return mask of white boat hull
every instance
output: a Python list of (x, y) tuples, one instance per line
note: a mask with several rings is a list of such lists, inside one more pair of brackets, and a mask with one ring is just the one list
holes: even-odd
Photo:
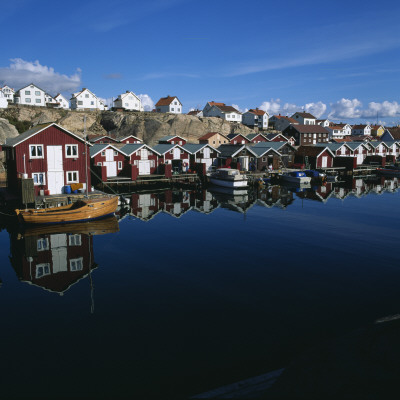
[(247, 179), (235, 180), (227, 180), (216, 178), (210, 177), (210, 182), (214, 185), (230, 188), (238, 188), (247, 187), (248, 183)]

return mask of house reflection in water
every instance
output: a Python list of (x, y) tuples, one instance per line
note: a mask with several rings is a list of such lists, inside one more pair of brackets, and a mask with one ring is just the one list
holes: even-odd
[(284, 209), (293, 202), (293, 193), (284, 186), (275, 185), (264, 188), (258, 192), (257, 204), (261, 206), (268, 207), (266, 208), (276, 207)]
[[(113, 217), (102, 220), (81, 224), (74, 224), (62, 226), (42, 227), (28, 229), (23, 233), (10, 233), (10, 240), (11, 253), (10, 261), (19, 279), (52, 292), (62, 294), (74, 284), (92, 272), (97, 266), (94, 260), (93, 247), (93, 235), (114, 232), (118, 231), (118, 221)], [(68, 229), (72, 233), (61, 232)]]

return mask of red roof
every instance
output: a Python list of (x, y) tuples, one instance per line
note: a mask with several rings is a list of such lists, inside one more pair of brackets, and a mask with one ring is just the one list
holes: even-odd
[(225, 103), (221, 103), (212, 101), (211, 102), (207, 102), (212, 106), (225, 106)]
[(207, 140), (213, 136), (217, 134), (219, 134), (228, 140), (229, 140), (226, 136), (218, 132), (210, 132), (206, 134), (201, 137), (198, 138), (198, 140)]
[(170, 105), (175, 98), (177, 98), (176, 96), (170, 97), (172, 96), (169, 96), (161, 98), (160, 99), (156, 104), (156, 106), (166, 106)]
[(279, 115), (274, 115), (275, 118), (280, 119), (284, 119), (293, 124), (296, 123), (294, 124), (298, 124), (300, 123), (296, 120), (290, 117)]
[(251, 109), (247, 111), (250, 112), (254, 114), (259, 115), (261, 116), (265, 114), (265, 111), (261, 110), (257, 108), (255, 109)]
[(292, 127), (300, 133), (328, 133), (328, 130), (320, 125), (292, 125)]
[(241, 114), (238, 110), (231, 106), (227, 106), (223, 105), (225, 106), (217, 106), (222, 112), (227, 113), (234, 112), (240, 114)]
[(296, 115), (296, 114), (304, 118), (316, 119), (312, 114), (305, 112), (297, 112), (294, 114), (292, 115)]
[(190, 111), (186, 114), (189, 115), (193, 115), (195, 116), (200, 112), (202, 111), (198, 110), (193, 110), (191, 111)]

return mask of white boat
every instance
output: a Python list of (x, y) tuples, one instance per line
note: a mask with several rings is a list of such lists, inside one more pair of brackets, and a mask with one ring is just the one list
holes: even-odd
[(289, 172), (281, 174), (280, 177), (283, 181), (301, 184), (311, 183), (311, 177), (306, 176), (305, 172), (299, 171), (291, 171), (293, 172)]
[(220, 168), (209, 176), (210, 182), (215, 185), (220, 186), (231, 188), (235, 188), (246, 187), (248, 186), (248, 181), (246, 175), (241, 175), (239, 170), (235, 169), (225, 168)]

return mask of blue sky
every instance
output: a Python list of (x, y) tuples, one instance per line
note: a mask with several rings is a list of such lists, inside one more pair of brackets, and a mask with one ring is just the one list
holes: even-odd
[(70, 1), (61, 7), (53, 1), (16, 0), (2, 4), (1, 23), (9, 26), (7, 35), (2, 41), (0, 59), (0, 84), (7, 84), (17, 89), (32, 81), (52, 94), (60, 91), (68, 95), (85, 86), (102, 98), (110, 99), (127, 90), (140, 94), (149, 107), (162, 96), (175, 95), (183, 102), (185, 112), (198, 107), (203, 108), (207, 101), (213, 100), (236, 106), (243, 110), (256, 107), (264, 108), (272, 114), (291, 114), (301, 108), (314, 113), (318, 117), (351, 122), (379, 120), (391, 124), (400, 122), (399, 88), (400, 65), (399, 2), (383, 0), (369, 4), (364, 1), (330, 1), (322, 3), (288, 0), (284, 3), (256, 0), (251, 2), (210, 0), (199, 2), (191, 0), (103, 1)]

